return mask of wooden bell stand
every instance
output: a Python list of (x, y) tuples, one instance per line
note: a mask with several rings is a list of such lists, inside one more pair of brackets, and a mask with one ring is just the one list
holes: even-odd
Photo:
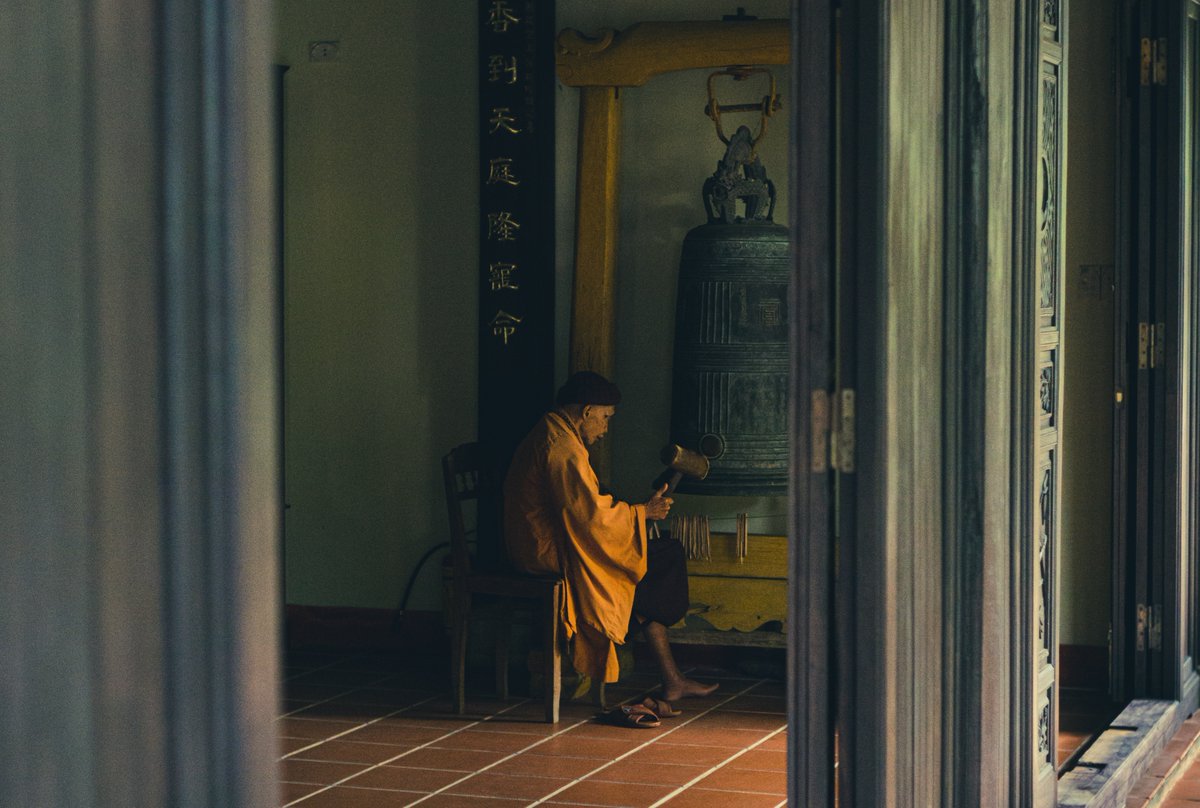
[[(788, 20), (732, 20), (707, 22), (639, 22), (619, 32), (609, 29), (593, 39), (569, 28), (558, 35), (556, 63), (558, 78), (564, 85), (581, 88), (575, 231), (575, 262), (568, 372), (588, 369), (612, 377), (614, 368), (616, 239), (619, 225), (617, 180), (620, 152), (620, 88), (641, 86), (655, 76), (674, 71), (756, 65), (781, 65), (789, 63), (790, 24)], [(733, 535), (715, 534), (712, 560), (689, 562), (689, 582), (694, 604), (703, 603), (701, 615), (715, 627), (743, 631), (672, 632), (672, 641), (722, 645), (784, 645), (783, 633), (749, 631), (766, 621), (783, 619), (786, 613), (786, 537), (756, 536), (754, 557), (743, 564), (732, 557)]]

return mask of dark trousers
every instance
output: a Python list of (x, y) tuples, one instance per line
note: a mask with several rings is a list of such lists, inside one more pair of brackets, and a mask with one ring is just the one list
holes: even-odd
[(686, 614), (689, 604), (686, 556), (683, 546), (678, 540), (665, 536), (648, 541), (647, 573), (636, 587), (631, 620), (631, 629), (637, 628), (640, 621), (650, 620), (669, 626), (681, 620)]

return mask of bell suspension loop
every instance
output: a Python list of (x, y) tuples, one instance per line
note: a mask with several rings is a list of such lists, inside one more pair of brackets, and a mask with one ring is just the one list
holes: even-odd
[[(765, 134), (766, 120), (780, 105), (772, 76), (769, 93), (760, 104), (720, 106), (712, 90), (716, 76), (725, 75), (737, 80), (768, 71), (762, 68), (732, 68), (710, 75), (708, 113), (727, 149), (703, 185), (702, 194), (708, 222), (689, 230), (682, 245), (678, 280), (672, 391), (672, 441), (709, 457), (712, 469), (704, 480), (686, 480), (679, 485), (679, 492), (733, 496), (786, 494), (789, 438), (787, 415), (789, 356), (787, 297), (792, 270), (788, 229), (773, 222), (776, 192), (754, 148)], [(744, 124), (726, 139), (721, 128), (721, 113), (758, 111), (763, 123), (756, 138)]]

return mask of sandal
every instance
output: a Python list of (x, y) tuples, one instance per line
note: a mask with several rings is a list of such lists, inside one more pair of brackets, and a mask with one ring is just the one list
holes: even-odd
[(640, 705), (651, 711), (661, 718), (665, 718), (676, 717), (682, 714), (683, 710), (675, 709), (668, 701), (651, 696), (647, 696)]
[(636, 705), (622, 705), (602, 715), (602, 720), (613, 725), (632, 728), (645, 729), (656, 728), (660, 726), (659, 718), (653, 711), (644, 706)]

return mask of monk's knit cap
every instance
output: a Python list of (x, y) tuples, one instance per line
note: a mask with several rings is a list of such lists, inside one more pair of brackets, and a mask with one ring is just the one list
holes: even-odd
[(556, 398), (557, 407), (572, 404), (599, 405), (615, 405), (620, 402), (621, 392), (617, 386), (599, 374), (591, 371), (580, 371), (569, 377), (566, 382), (558, 391)]

